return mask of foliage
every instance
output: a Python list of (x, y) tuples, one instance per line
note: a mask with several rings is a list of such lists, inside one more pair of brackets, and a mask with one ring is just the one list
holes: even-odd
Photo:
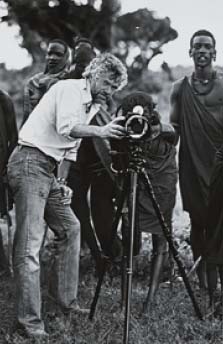
[(72, 47), (75, 36), (84, 36), (90, 39), (99, 51), (111, 50), (116, 55), (127, 65), (129, 77), (129, 89), (137, 89), (137, 85), (144, 85), (146, 91), (153, 91), (158, 92), (161, 85), (155, 84), (153, 89), (152, 81), (147, 81), (148, 64), (155, 56), (162, 53), (162, 46), (177, 37), (177, 32), (171, 27), (169, 18), (156, 18), (153, 12), (146, 9), (141, 9), (134, 12), (119, 16), (120, 5), (120, 1), (116, 0), (102, 0), (100, 8), (96, 8), (96, 0), (88, 0), (84, 6), (81, 1), (67, 0), (0, 0), (7, 6), (8, 14), (2, 16), (1, 20), (11, 25), (15, 23), (19, 25), (22, 39), (22, 45), (31, 55), (34, 63), (41, 63), (44, 59), (44, 50), (46, 46), (46, 42), (51, 38), (60, 38), (64, 40)]
[(7, 0), (1, 0), (7, 5), (8, 13), (1, 18), (2, 22), (6, 22), (10, 24), (17, 23), (20, 28), (20, 33), (23, 39), (22, 46), (27, 49), (33, 58), (34, 62), (37, 62), (43, 58), (43, 54), (44, 44), (41, 44), (52, 38), (60, 38), (64, 40), (72, 47), (74, 37), (79, 36), (84, 36), (91, 39), (99, 50), (105, 50), (110, 48), (110, 33), (113, 18), (119, 10), (119, 3), (115, 0), (103, 0), (99, 11), (94, 6), (95, 1), (89, 0), (86, 5), (79, 5), (77, 1), (69, 0)]
[(119, 0), (103, 0), (99, 9), (95, 9), (95, 1), (89, 0), (86, 5), (81, 5), (78, 1), (68, 0), (0, 0), (7, 5), (8, 14), (2, 16), (1, 20), (10, 24), (15, 23), (19, 25), (21, 35), (23, 39), (23, 47), (26, 48), (36, 61), (41, 50), (41, 41), (56, 37), (63, 39), (72, 46), (73, 38), (80, 35), (91, 39), (99, 50), (104, 50), (112, 48), (126, 63), (132, 47), (137, 47), (139, 51), (131, 67), (137, 71), (142, 70), (147, 67), (152, 58), (161, 52), (162, 46), (177, 37), (177, 32), (171, 28), (169, 18), (160, 19), (155, 17), (153, 12), (146, 9), (141, 9), (132, 13), (119, 16), (120, 4)]
[(155, 17), (153, 12), (145, 8), (131, 13), (128, 13), (117, 18), (114, 28), (113, 34), (114, 50), (119, 57), (128, 64), (133, 47), (137, 52), (130, 65), (132, 70), (131, 77), (133, 79), (147, 69), (150, 62), (155, 56), (162, 53), (162, 46), (172, 40), (177, 39), (177, 33), (170, 25), (170, 19), (167, 17), (163, 19), (157, 18)]

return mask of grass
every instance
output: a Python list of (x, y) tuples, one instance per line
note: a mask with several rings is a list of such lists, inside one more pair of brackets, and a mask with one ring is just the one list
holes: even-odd
[[(142, 306), (148, 291), (151, 251), (151, 240), (146, 234), (143, 239), (143, 244), (141, 254), (134, 258), (134, 266), (133, 285), (131, 301), (131, 315), (129, 339), (129, 344), (223, 344), (223, 323), (221, 319), (215, 318), (213, 314), (201, 321), (196, 316), (194, 309), (183, 284), (179, 279), (175, 280), (172, 286), (166, 282), (161, 283), (153, 308), (146, 314), (142, 314)], [(47, 309), (49, 305), (43, 296), (43, 315), (47, 330), (50, 335), (49, 344), (122, 344), (124, 331), (124, 313), (120, 310), (121, 290), (121, 281), (119, 270), (113, 267), (106, 275), (98, 302), (96, 312), (92, 321), (88, 320), (88, 315), (81, 315), (73, 314), (69, 317), (61, 316), (53, 316)], [(31, 339), (25, 339), (17, 334), (12, 334), (15, 323), (14, 303), (15, 299), (15, 287), (13, 279), (9, 276), (1, 276), (0, 281), (0, 344), (32, 344)], [(174, 214), (174, 238), (185, 267), (188, 272), (192, 264), (192, 258), (191, 251), (186, 239), (189, 235), (188, 217), (181, 211), (178, 198)], [(93, 298), (97, 281), (91, 257), (87, 255), (80, 260), (79, 305), (84, 308), (89, 308)], [(192, 275), (190, 281), (203, 315), (210, 313), (207, 294), (201, 294), (197, 287), (196, 275)], [(48, 282), (45, 275), (45, 284)]]

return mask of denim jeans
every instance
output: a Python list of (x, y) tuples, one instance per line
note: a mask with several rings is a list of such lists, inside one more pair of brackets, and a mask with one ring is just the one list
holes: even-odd
[(79, 222), (73, 213), (69, 205), (64, 205), (61, 201), (61, 191), (53, 173), (56, 165), (54, 160), (41, 152), (35, 148), (23, 146), (18, 146), (11, 155), (8, 166), (8, 173), (9, 183), (13, 193), (15, 203), (16, 215), (16, 230), (13, 251), (13, 262), (17, 291), (17, 319), (20, 325), (25, 328), (27, 332), (31, 333), (45, 328), (41, 315), (40, 269), (39, 253), (44, 237), (45, 226), (44, 225), (44, 219), (55, 235), (55, 254), (52, 272), (52, 284), (53, 288), (51, 292), (59, 305), (64, 308), (69, 308), (76, 298), (77, 294), (79, 267), (80, 235), (80, 229)]

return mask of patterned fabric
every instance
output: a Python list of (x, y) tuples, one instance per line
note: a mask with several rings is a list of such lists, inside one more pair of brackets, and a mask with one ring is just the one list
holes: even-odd
[(50, 73), (46, 67), (45, 72), (38, 73), (30, 78), (24, 90), (24, 116), (22, 124), (25, 122), (32, 111), (39, 102), (42, 97), (47, 91), (50, 87), (58, 81), (64, 79), (69, 71), (70, 65), (69, 51), (67, 50), (63, 58), (54, 69)]
[[(144, 150), (144, 157), (146, 161), (146, 171), (150, 179), (156, 199), (160, 207), (162, 213), (167, 224), (171, 228), (172, 213), (175, 203), (176, 192), (177, 172), (175, 156), (176, 156), (176, 150), (174, 146), (168, 142), (161, 135), (153, 140), (146, 142)], [(144, 178), (139, 177), (137, 203), (137, 213), (136, 226), (139, 231), (148, 232), (154, 234), (162, 234), (162, 229), (156, 214), (148, 191), (148, 187), (144, 179)]]

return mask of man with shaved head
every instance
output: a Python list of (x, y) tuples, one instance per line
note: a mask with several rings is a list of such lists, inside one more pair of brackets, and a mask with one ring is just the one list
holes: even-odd
[[(174, 84), (171, 96), (171, 105), (170, 120), (176, 131), (178, 138), (180, 137), (179, 158), (179, 175), (180, 187), (183, 204), (183, 209), (189, 213), (191, 224), (191, 243), (194, 259), (196, 261), (205, 255), (209, 243), (205, 243), (207, 215), (207, 207), (209, 199), (210, 183), (210, 179), (216, 151), (220, 148), (223, 140), (222, 132), (223, 130), (223, 81), (222, 77), (213, 67), (213, 62), (216, 58), (215, 39), (212, 33), (206, 30), (199, 30), (193, 34), (190, 43), (189, 55), (194, 60), (194, 71), (189, 77), (185, 77)], [(199, 284), (201, 288), (206, 288), (204, 260), (201, 260), (197, 269), (197, 273), (199, 280)], [(213, 285), (211, 275), (211, 267), (209, 264), (208, 271), (209, 292), (213, 292)]]

